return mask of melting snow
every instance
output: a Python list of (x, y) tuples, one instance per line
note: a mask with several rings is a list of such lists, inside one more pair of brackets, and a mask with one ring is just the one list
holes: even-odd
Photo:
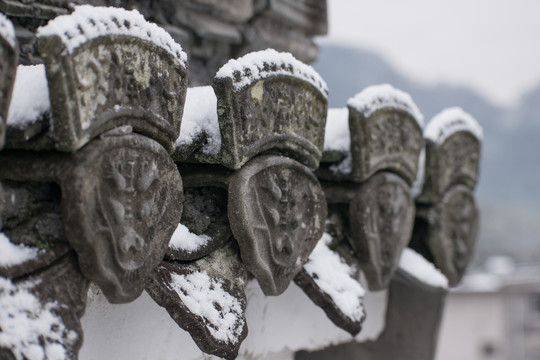
[(188, 88), (186, 98), (183, 115), (180, 135), (176, 142), (176, 146), (185, 145), (190, 145), (195, 137), (201, 133), (205, 133), (207, 137), (207, 142), (202, 150), (205, 154), (212, 155), (218, 154), (221, 148), (221, 136), (217, 113), (217, 99), (213, 89), (211, 86), (198, 87)]
[(207, 244), (211, 239), (208, 235), (198, 235), (190, 232), (186, 226), (182, 224), (178, 224), (178, 225), (170, 240), (169, 245), (172, 248), (176, 250), (192, 252), (197, 251), (201, 247)]
[(421, 128), (423, 128), (423, 116), (409, 94), (388, 84), (382, 84), (368, 87), (348, 100), (347, 105), (355, 109), (364, 115), (364, 117), (368, 117), (376, 111), (388, 107), (394, 107), (407, 112), (416, 120)]
[(410, 248), (405, 248), (400, 258), (399, 268), (420, 281), (433, 287), (448, 288), (448, 280), (434, 265), (419, 254)]
[(15, 33), (13, 25), (6, 16), (1, 13), (0, 14), (0, 37), (4, 38), (14, 49), (16, 46), (16, 40)]
[(242, 308), (239, 300), (224, 290), (220, 281), (210, 278), (205, 271), (191, 273), (187, 275), (182, 275), (171, 273), (172, 281), (170, 285), (172, 290), (176, 292), (189, 311), (202, 318), (208, 323), (206, 327), (212, 336), (217, 340), (228, 343), (233, 343), (237, 342), (243, 327)]
[(182, 49), (165, 30), (154, 24), (147, 22), (137, 10), (128, 11), (123, 9), (110, 7), (95, 7), (88, 5), (76, 6), (75, 11), (68, 15), (58, 16), (44, 27), (38, 28), (37, 37), (52, 36), (60, 37), (66, 48), (64, 53), (71, 53), (81, 45), (89, 40), (108, 35), (122, 35), (133, 36), (151, 42), (165, 50), (184, 66), (186, 66), (187, 56)]
[(467, 131), (471, 133), (480, 141), (483, 139), (483, 132), (482, 128), (472, 116), (459, 107), (452, 107), (443, 110), (432, 119), (426, 127), (424, 131), (424, 137), (434, 142), (439, 145), (443, 143), (449, 136), (459, 131)]
[(234, 89), (238, 91), (247, 86), (261, 79), (276, 75), (283, 75), (292, 76), (301, 79), (310, 83), (322, 94), (327, 98), (328, 92), (328, 88), (326, 83), (321, 77), (312, 67), (297, 60), (292, 54), (284, 52), (278, 52), (273, 49), (266, 49), (266, 50), (250, 53), (237, 59), (232, 59), (220, 68), (216, 75), (216, 78), (232, 78)]
[(38, 256), (38, 249), (27, 247), (23, 245), (19, 245), (11, 243), (8, 237), (4, 233), (0, 233), (0, 267), (11, 267), (17, 265), (34, 258)]
[(324, 233), (304, 266), (304, 268), (313, 278), (318, 287), (325, 293), (329, 295), (344, 315), (355, 321), (360, 321), (364, 315), (364, 310), (362, 302), (365, 291), (357, 280), (354, 279), (354, 270), (350, 267), (334, 252), (327, 247), (332, 239), (328, 233)]
[(42, 115), (50, 110), (50, 105), (48, 85), (46, 77), (44, 64), (29, 66), (19, 65), (17, 68), (16, 76), (7, 122), (8, 125), (19, 129), (23, 129), (39, 119)]

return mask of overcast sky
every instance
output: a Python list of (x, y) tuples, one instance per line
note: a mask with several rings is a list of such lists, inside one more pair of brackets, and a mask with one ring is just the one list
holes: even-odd
[(540, 0), (456, 0), (448, 1), (426, 0), (381, 0), (377, 1), (355, 0), (328, 0), (329, 14), (329, 33), (324, 41), (340, 42), (371, 50), (381, 55), (398, 70), (409, 77), (427, 84), (446, 83), (470, 86), (494, 102), (504, 105), (517, 104), (521, 95), (540, 84)]

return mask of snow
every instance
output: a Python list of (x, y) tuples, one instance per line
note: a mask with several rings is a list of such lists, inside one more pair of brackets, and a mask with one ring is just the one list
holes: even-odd
[(325, 131), (324, 146), (324, 151), (337, 151), (345, 153), (350, 152), (350, 133), (348, 117), (348, 108), (328, 108), (328, 113)]
[(170, 285), (171, 289), (177, 293), (181, 300), (191, 313), (201, 317), (208, 323), (206, 327), (215, 339), (228, 343), (236, 343), (242, 331), (244, 321), (241, 314), (243, 314), (242, 307), (238, 299), (231, 295), (223, 289), (220, 281), (213, 279), (204, 271), (200, 271), (185, 275), (171, 273), (172, 281)]
[(364, 316), (364, 310), (362, 300), (365, 294), (365, 291), (358, 281), (354, 278), (354, 270), (347, 265), (337, 254), (328, 248), (328, 245), (332, 239), (328, 233), (324, 233), (303, 267), (313, 278), (318, 287), (331, 298), (343, 314), (354, 321), (361, 321)]
[(16, 40), (15, 33), (13, 25), (9, 19), (4, 15), (0, 12), (0, 37), (4, 38), (13, 48), (16, 48)]
[(10, 280), (0, 277), (0, 322), (1, 326), (0, 337), (0, 347), (8, 348), (13, 352), (17, 360), (27, 359), (32, 360), (62, 360), (68, 357), (62, 343), (65, 337), (72, 341), (77, 341), (77, 336), (75, 332), (66, 330), (61, 319), (51, 311), (58, 307), (57, 302), (48, 302), (44, 304), (28, 290), (38, 283), (31, 281), (25, 281), (15, 285)]
[(438, 114), (429, 122), (424, 131), (424, 137), (434, 142), (439, 145), (441, 144), (449, 137), (453, 134), (459, 131), (468, 131), (480, 141), (483, 139), (483, 132), (482, 128), (472, 116), (459, 107), (452, 107), (443, 110)]
[(419, 254), (410, 248), (405, 248), (402, 253), (399, 264), (399, 268), (420, 281), (433, 287), (448, 289), (448, 280), (435, 266), (424, 258)]
[(393, 107), (407, 112), (416, 120), (421, 128), (424, 126), (422, 114), (414, 102), (409, 94), (388, 84), (382, 84), (368, 87), (348, 100), (347, 105), (355, 109), (364, 115), (364, 117), (368, 117), (376, 111), (388, 107)]
[(50, 111), (49, 91), (45, 71), (44, 64), (28, 66), (18, 65), (17, 69), (15, 82), (11, 100), (7, 122), (8, 125), (18, 129), (23, 129), (39, 119), (45, 113)]
[(27, 247), (23, 245), (19, 245), (11, 243), (8, 237), (4, 233), (0, 233), (0, 267), (10, 267), (24, 263), (24, 262), (37, 257), (38, 253), (38, 249), (32, 248)]
[(203, 153), (210, 155), (217, 155), (221, 148), (221, 136), (217, 113), (217, 99), (213, 89), (211, 86), (198, 87), (188, 88), (186, 98), (183, 115), (180, 135), (176, 142), (176, 146), (185, 145), (190, 145), (199, 134), (205, 133), (207, 142), (202, 149)]
[(187, 56), (182, 49), (165, 30), (154, 24), (147, 22), (137, 10), (128, 11), (120, 8), (106, 7), (95, 7), (88, 5), (76, 6), (71, 14), (56, 17), (45, 26), (38, 29), (37, 37), (59, 36), (65, 47), (63, 54), (72, 53), (81, 45), (89, 40), (104, 36), (117, 35), (133, 36), (153, 43), (171, 54), (182, 66), (186, 67)]
[(245, 87), (257, 81), (271, 76), (280, 75), (292, 76), (310, 83), (322, 94), (326, 97), (328, 96), (328, 88), (326, 83), (321, 77), (312, 67), (297, 60), (292, 54), (284, 52), (278, 52), (273, 49), (266, 49), (266, 50), (250, 53), (237, 59), (231, 59), (217, 71), (216, 78), (231, 78), (233, 82), (234, 90), (239, 91)]
[(411, 194), (413, 198), (415, 198), (421, 194), (423, 187), (425, 179), (425, 147), (422, 147), (420, 154), (419, 153), (418, 166), (416, 178), (411, 188)]
[(201, 247), (206, 245), (208, 241), (213, 240), (207, 235), (198, 235), (190, 232), (188, 228), (184, 224), (179, 223), (169, 242), (169, 247), (177, 250), (191, 252), (197, 251)]

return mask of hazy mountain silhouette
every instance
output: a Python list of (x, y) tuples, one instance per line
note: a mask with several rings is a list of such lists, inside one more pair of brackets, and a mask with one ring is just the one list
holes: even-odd
[(475, 259), (476, 266), (484, 261), (487, 256), (498, 254), (510, 255), (522, 262), (540, 262), (540, 209), (540, 160), (540, 87), (524, 96), (519, 107), (515, 108), (498, 107), (468, 88), (445, 85), (425, 86), (399, 73), (380, 57), (367, 51), (334, 44), (321, 44), (319, 58), (314, 67), (327, 82), (330, 90), (329, 107), (344, 107), (348, 98), (370, 85), (388, 83), (409, 93), (424, 115), (426, 123), (436, 114), (446, 107), (459, 106), (476, 118), (484, 129), (484, 140), (481, 167), (481, 175), (477, 193), (482, 217), (480, 238)]

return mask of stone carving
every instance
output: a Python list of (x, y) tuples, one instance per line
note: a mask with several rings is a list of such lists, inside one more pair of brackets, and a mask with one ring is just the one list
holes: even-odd
[[(72, 2), (69, 0), (40, 0), (38, 1), (34, 0), (30, 1), (18, 0), (0, 0), (0, 11), (10, 15), (40, 18), (50, 19), (63, 14), (67, 14), (72, 6)], [(73, 2), (81, 2), (81, 0), (76, 0)]]
[[(222, 138), (221, 164), (237, 170), (250, 159), (260, 153), (267, 152), (283, 154), (296, 159), (312, 169), (317, 168), (322, 154), (327, 108), (327, 92), (326, 85), (315, 71), (292, 57), (267, 49), (266, 52), (252, 53), (226, 64), (217, 74), (213, 84), (218, 101), (218, 114)], [(259, 61), (264, 56), (268, 57), (267, 61)]]
[(383, 108), (366, 117), (353, 107), (349, 106), (349, 119), (351, 131), (352, 177), (355, 181), (364, 181), (376, 172), (384, 169), (393, 171), (401, 175), (410, 185), (415, 180), (418, 167), (418, 158), (423, 145), (422, 129), (416, 120), (406, 111), (390, 107)]
[(459, 185), (454, 187), (445, 194), (440, 205), (430, 211), (434, 211), (429, 220), (432, 227), (428, 234), (428, 243), (434, 259), (435, 264), (445, 275), (448, 279), (450, 285), (454, 286), (458, 284), (465, 272), (467, 266), (472, 255), (477, 236), (479, 216), (473, 193), (467, 186)]
[[(79, 272), (74, 254), (70, 254), (51, 266), (37, 273), (30, 274), (22, 279), (10, 280), (0, 277), (0, 336), (2, 340), (0, 344), (0, 359), (49, 359), (54, 358), (72, 360), (77, 360), (78, 351), (82, 344), (82, 332), (80, 320), (85, 311), (87, 294), (89, 283)], [(25, 331), (20, 331), (22, 326)]]
[(245, 319), (246, 297), (244, 290), (247, 279), (247, 272), (242, 263), (235, 244), (231, 242), (226, 246), (201, 259), (188, 263), (174, 263), (164, 262), (154, 271), (154, 275), (148, 283), (146, 289), (150, 295), (160, 306), (164, 307), (179, 326), (189, 332), (192, 337), (202, 351), (227, 359), (233, 359), (237, 357), (240, 345), (247, 335), (247, 324)]
[[(187, 84), (185, 54), (164, 30), (146, 22), (142, 16), (128, 13), (122, 9), (106, 10), (111, 13), (109, 17), (99, 18), (100, 11), (92, 12), (92, 7), (79, 7), (72, 15), (74, 29), (68, 29), (58, 26), (65, 34), (57, 29), (55, 22), (63, 20), (59, 17), (38, 31), (39, 44), (47, 69), (54, 125), (55, 146), (57, 150), (72, 151), (80, 148), (91, 139), (103, 132), (122, 125), (131, 125), (133, 129), (158, 141), (171, 153), (174, 149), (174, 144), (179, 134)], [(98, 23), (114, 27), (115, 31), (99, 33)]]
[(232, 175), (230, 182), (228, 211), (232, 232), (240, 247), (242, 258), (247, 268), (257, 279), (265, 295), (278, 295), (284, 292), (293, 278), (301, 269), (322, 234), (326, 217), (326, 204), (320, 184), (308, 168), (289, 158), (273, 156), (262, 156), (254, 159)]
[(77, 252), (83, 274), (98, 284), (110, 302), (115, 303), (131, 301), (140, 295), (151, 272), (164, 257), (168, 243), (180, 219), (181, 213), (182, 186), (179, 174), (174, 164), (164, 149), (154, 141), (136, 134), (114, 137), (104, 137), (95, 140), (73, 156), (71, 169), (62, 180), (63, 211), (66, 234), (70, 242)]
[(392, 173), (382, 172), (373, 176), (358, 187), (355, 198), (350, 202), (351, 244), (356, 251), (361, 269), (364, 273), (370, 289), (379, 290), (387, 287), (398, 265), (401, 253), (411, 238), (415, 210), (409, 187), (403, 179)]
[(18, 48), (16, 43), (14, 31), (12, 23), (0, 13), (0, 150), (3, 148), (5, 139), (7, 116), (14, 83), (18, 59)]

